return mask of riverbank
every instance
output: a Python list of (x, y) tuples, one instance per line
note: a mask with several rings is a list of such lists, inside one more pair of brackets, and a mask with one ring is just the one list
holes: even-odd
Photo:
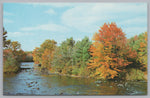
[(14, 70), (8, 69), (10, 70), (3, 69), (3, 74), (5, 75), (16, 74), (20, 72), (21, 72), (21, 68), (19, 67)]
[(65, 74), (54, 72), (55, 73), (49, 72), (49, 75), (53, 74), (63, 76), (73, 77), (80, 78), (93, 78), (89, 76), (85, 76), (73, 75)]
[(57, 75), (70, 77), (79, 78), (91, 78), (96, 80), (94, 81), (98, 80), (105, 81), (143, 81), (147, 82), (147, 74), (144, 74), (143, 80), (142, 78), (141, 80), (135, 79), (123, 79), (125, 80), (121, 79), (109, 79), (111, 80), (98, 79), (94, 77), (86, 76), (72, 75), (68, 74), (64, 74), (57, 72), (50, 72), (50, 71), (45, 75)]
[[(126, 81), (146, 81), (147, 83), (147, 73), (145, 72), (140, 71), (136, 69), (130, 69), (132, 70), (128, 70), (128, 75), (127, 73), (124, 79), (104, 79), (107, 80), (111, 80), (116, 81), (114, 80), (121, 81), (119, 80), (123, 81), (121, 80)], [(104, 80), (102, 79), (98, 79), (95, 77), (89, 76), (85, 76), (81, 75), (83, 76), (71, 74), (66, 74), (58, 72), (52, 71), (54, 70), (50, 71), (46, 69), (42, 70), (41, 69), (40, 65), (39, 67), (38, 64), (33, 64), (35, 65), (34, 68), (40, 72), (42, 74), (49, 75), (53, 75), (53, 74), (57, 75), (70, 77), (83, 78), (91, 78), (97, 80)]]

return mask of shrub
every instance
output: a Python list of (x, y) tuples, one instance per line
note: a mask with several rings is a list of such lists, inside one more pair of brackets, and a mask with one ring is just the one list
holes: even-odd
[(8, 54), (4, 61), (3, 71), (4, 73), (8, 73), (17, 72), (19, 69), (19, 64), (15, 58), (14, 58), (12, 54)]
[(144, 78), (144, 72), (140, 71), (142, 70), (131, 68), (133, 69), (130, 69), (128, 73), (126, 75), (126, 80), (143, 80)]
[(73, 76), (74, 75), (78, 75), (79, 71), (79, 69), (80, 68), (74, 67), (72, 71)]

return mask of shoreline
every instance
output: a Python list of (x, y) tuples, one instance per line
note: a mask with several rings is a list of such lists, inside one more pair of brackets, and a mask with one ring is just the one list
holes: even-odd
[(89, 76), (84, 76), (72, 75), (59, 73), (49, 73), (49, 75), (52, 74), (54, 74), (62, 76), (74, 77), (79, 78), (93, 78)]
[(117, 79), (111, 80), (112, 79), (109, 80), (97, 79), (93, 77), (87, 76), (79, 76), (66, 74), (62, 74), (57, 72), (48, 72), (47, 76), (48, 75), (55, 75), (64, 76), (76, 78), (88, 78), (89, 79), (90, 78), (95, 79), (96, 82), (97, 80), (100, 81), (143, 81), (147, 82), (147, 78), (143, 77), (145, 78), (142, 80), (128, 80), (124, 79), (126, 80), (119, 79), (121, 80)]

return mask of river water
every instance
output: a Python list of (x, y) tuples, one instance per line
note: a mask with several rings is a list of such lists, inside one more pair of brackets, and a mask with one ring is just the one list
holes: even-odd
[(143, 81), (138, 81), (134, 82), (128, 81), (119, 81), (121, 82), (113, 81), (105, 81), (95, 82), (95, 80), (93, 79), (82, 78), (76, 77), (72, 77), (56, 75), (43, 75), (36, 70), (35, 70), (32, 68), (34, 63), (32, 62), (27, 62), (29, 63), (23, 62), (22, 65), (29, 65), (31, 69), (25, 69), (20, 72), (21, 73), (10, 75), (4, 75), (3, 84), (3, 94), (6, 95), (146, 95), (147, 93), (147, 82)]

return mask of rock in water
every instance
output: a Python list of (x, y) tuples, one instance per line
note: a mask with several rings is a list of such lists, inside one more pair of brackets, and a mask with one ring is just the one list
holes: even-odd
[(99, 81), (95, 81), (95, 83), (99, 83), (99, 84), (103, 82)]
[(119, 84), (116, 86), (121, 87), (125, 88), (124, 87), (123, 84)]
[(40, 88), (37, 88), (38, 91)]
[(76, 93), (79, 95), (79, 92)]
[(63, 93), (58, 94), (61, 95), (63, 95)]
[(128, 83), (126, 81), (125, 86), (126, 87)]

